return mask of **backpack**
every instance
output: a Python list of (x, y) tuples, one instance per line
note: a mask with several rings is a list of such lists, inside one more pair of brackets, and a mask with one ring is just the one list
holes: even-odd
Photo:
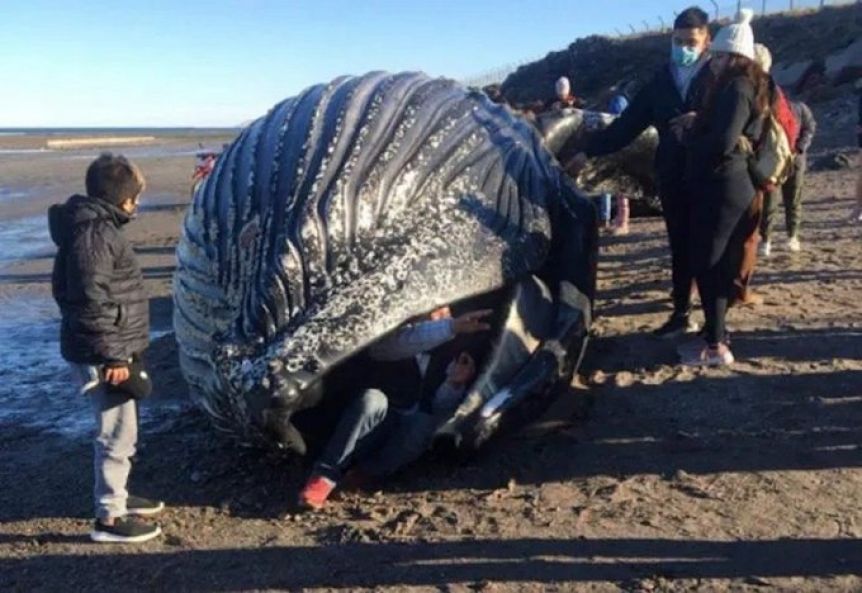
[(772, 107), (775, 118), (781, 126), (787, 136), (788, 141), (791, 148), (795, 152), (796, 148), (801, 131), (801, 126), (786, 96), (778, 85), (775, 86), (776, 96)]
[(763, 189), (781, 186), (788, 178), (794, 165), (795, 149), (800, 130), (799, 124), (783, 92), (776, 86), (776, 95), (770, 110), (765, 119), (762, 136), (756, 145), (752, 145), (749, 139), (743, 135), (740, 139), (743, 149), (751, 155), (749, 159), (749, 170), (756, 187)]

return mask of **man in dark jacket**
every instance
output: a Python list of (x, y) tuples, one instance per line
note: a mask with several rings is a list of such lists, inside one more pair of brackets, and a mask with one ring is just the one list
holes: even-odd
[(609, 126), (588, 139), (586, 150), (573, 158), (569, 167), (577, 172), (589, 158), (616, 152), (630, 143), (651, 125), (658, 130), (659, 140), (655, 162), (658, 189), (670, 244), (674, 310), (669, 320), (653, 333), (660, 337), (670, 337), (697, 331), (698, 327), (690, 318), (693, 279), (689, 263), (690, 203), (695, 198), (685, 184), (686, 150), (681, 141), (682, 131), (691, 124), (700, 105), (711, 74), (706, 65), (708, 61), (707, 50), (709, 43), (708, 16), (701, 8), (691, 7), (680, 13), (674, 23), (670, 63), (662, 67), (650, 82), (643, 87), (620, 117)]
[[(796, 119), (800, 126), (798, 139), (794, 148), (795, 154), (792, 172), (780, 190), (785, 209), (786, 230), (788, 237), (788, 249), (793, 252), (801, 251), (801, 243), (799, 239), (799, 232), (801, 221), (801, 213), (802, 193), (807, 165), (807, 154), (816, 132), (816, 122), (809, 107), (801, 101), (791, 101), (790, 104)], [(771, 232), (777, 208), (778, 190), (767, 192), (765, 196), (761, 229), (761, 253), (765, 256), (771, 255)]]
[(72, 366), (82, 393), (89, 396), (98, 423), (94, 445), (95, 484), (94, 489), (96, 522), (90, 538), (100, 542), (141, 542), (159, 536), (160, 528), (129, 517), (133, 515), (151, 515), (165, 508), (162, 503), (128, 495), (126, 487), (137, 440), (137, 417), (136, 402), (123, 386), (128, 385), (131, 364), (139, 360), (148, 345), (149, 322), (148, 301), (143, 285), (143, 276), (132, 248), (120, 228), (131, 220), (144, 187), (144, 180), (139, 170), (122, 156), (103, 154), (90, 165), (86, 174), (87, 196), (73, 195), (65, 204), (52, 206), (49, 212), (49, 225), (52, 238), (58, 247), (52, 277), (53, 294), (61, 312), (60, 342), (62, 355)]

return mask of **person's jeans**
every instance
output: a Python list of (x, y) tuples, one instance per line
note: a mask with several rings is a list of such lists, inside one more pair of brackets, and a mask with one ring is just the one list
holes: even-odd
[(339, 480), (347, 466), (355, 457), (360, 457), (383, 443), (388, 433), (387, 427), (392, 421), (392, 415), (388, 414), (389, 408), (387, 396), (381, 391), (376, 389), (368, 389), (346, 407), (340, 418), (333, 434), (315, 465), (314, 473), (324, 476), (335, 481)]
[(137, 438), (137, 410), (135, 400), (128, 396), (108, 392), (99, 378), (99, 369), (93, 366), (73, 364), (72, 369), (80, 388), (80, 392), (89, 398), (96, 422), (94, 437), (94, 485), (95, 517), (100, 520), (112, 519), (126, 515), (127, 484), (131, 466), (130, 458), (135, 454)]
[(782, 199), (785, 209), (785, 218), (786, 230), (788, 237), (798, 236), (801, 218), (802, 191), (806, 172), (806, 155), (797, 155), (794, 162), (794, 166), (790, 176), (781, 188), (768, 193), (764, 200), (764, 214), (761, 226), (761, 235), (764, 240), (770, 240), (778, 205), (779, 195)]
[(387, 431), (379, 448), (363, 459), (357, 460), (364, 474), (380, 479), (388, 476), (416, 460), (431, 447), (436, 429), (449, 417), (440, 418), (434, 415), (418, 410), (405, 413), (394, 411), (391, 427)]

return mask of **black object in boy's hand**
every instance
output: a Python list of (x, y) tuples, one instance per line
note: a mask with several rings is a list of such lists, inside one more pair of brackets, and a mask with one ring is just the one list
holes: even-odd
[(105, 377), (105, 370), (102, 371), (102, 379), (107, 392), (130, 396), (134, 399), (146, 399), (152, 392), (152, 382), (142, 360), (138, 358), (134, 358), (128, 366), (129, 376), (125, 381), (115, 385), (107, 381)]

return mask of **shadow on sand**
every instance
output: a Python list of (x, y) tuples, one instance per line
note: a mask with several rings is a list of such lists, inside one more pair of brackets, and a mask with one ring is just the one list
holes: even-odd
[(557, 583), (561, 582), (624, 581), (658, 574), (667, 578), (728, 579), (747, 577), (826, 577), (839, 574), (852, 574), (862, 570), (862, 540), (769, 540), (752, 542), (690, 541), (647, 539), (564, 540), (554, 539), (518, 539), (423, 543), (348, 544), (332, 547), (272, 547), (260, 549), (232, 549), (135, 554), (59, 555), (0, 560), (0, 584), (20, 590), (39, 590), (52, 585), (50, 574), (64, 574), (64, 591), (96, 590), (122, 576), (123, 590), (165, 590), (195, 592), (326, 587), (432, 586), (447, 583), (479, 583), (486, 581)]

